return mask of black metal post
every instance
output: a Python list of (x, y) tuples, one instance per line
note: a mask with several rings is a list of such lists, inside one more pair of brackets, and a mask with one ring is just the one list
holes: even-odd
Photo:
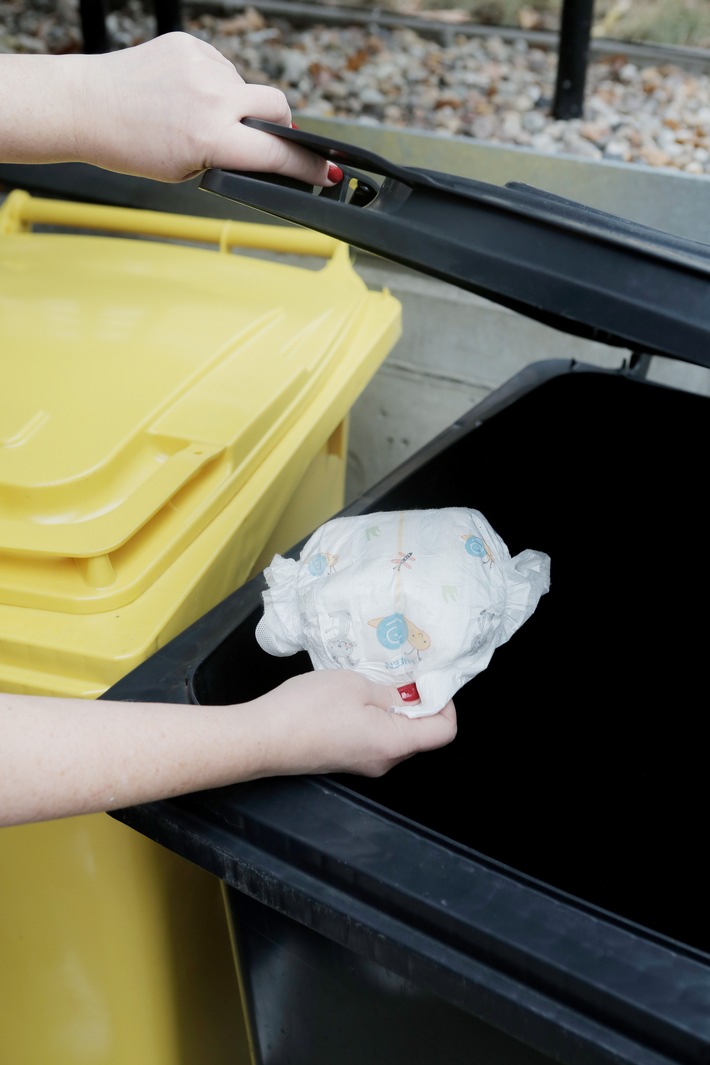
[[(84, 52), (96, 54), (111, 50), (106, 28), (107, 0), (80, 0), (79, 9)], [(181, 0), (155, 0), (154, 6), (156, 25), (156, 36), (183, 28)]]
[(106, 27), (106, 12), (104, 0), (80, 0), (79, 9), (84, 52), (93, 54), (105, 52), (109, 49)]
[(155, 0), (154, 6), (156, 18), (156, 31), (158, 35), (182, 29), (182, 23), (181, 0)]
[(563, 0), (559, 40), (556, 85), (552, 111), (554, 117), (560, 119), (570, 119), (580, 117), (583, 112), (584, 96), (594, 4), (594, 0)]

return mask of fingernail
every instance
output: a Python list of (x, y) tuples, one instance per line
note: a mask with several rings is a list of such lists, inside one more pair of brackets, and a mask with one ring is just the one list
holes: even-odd
[(398, 692), (405, 703), (417, 702), (421, 700), (417, 688), (416, 683), (413, 682), (397, 688)]
[(291, 128), (294, 129), (298, 130), (299, 128), (296, 124), (292, 122), (291, 124)]
[(328, 179), (334, 184), (341, 182), (344, 176), (343, 171), (335, 164), (331, 162), (328, 167)]

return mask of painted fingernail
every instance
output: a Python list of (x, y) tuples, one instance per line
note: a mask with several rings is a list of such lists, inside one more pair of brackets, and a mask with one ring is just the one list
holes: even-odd
[(418, 702), (420, 698), (416, 684), (413, 682), (402, 686), (397, 689), (402, 699), (405, 703)]
[(344, 176), (343, 171), (335, 164), (331, 162), (328, 167), (328, 179), (334, 184), (341, 182)]
[(294, 129), (298, 130), (299, 128), (296, 124), (292, 122), (291, 124), (291, 128)]

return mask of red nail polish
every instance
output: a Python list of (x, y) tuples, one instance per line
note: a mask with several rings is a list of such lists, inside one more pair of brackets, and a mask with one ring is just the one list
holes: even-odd
[(343, 180), (344, 174), (340, 167), (331, 162), (328, 167), (328, 179), (335, 184)]
[(296, 124), (292, 122), (291, 124), (291, 128), (294, 129), (298, 130), (299, 128)]
[(402, 686), (397, 689), (402, 699), (405, 703), (418, 702), (420, 698), (417, 688), (416, 683), (413, 682)]

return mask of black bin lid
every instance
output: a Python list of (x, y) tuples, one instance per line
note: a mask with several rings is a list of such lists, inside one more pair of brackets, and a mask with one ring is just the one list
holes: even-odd
[(710, 367), (710, 246), (648, 227), (517, 182), (499, 186), (424, 169), (399, 166), (371, 152), (308, 132), (247, 118), (245, 124), (290, 139), (334, 161), (344, 172), (344, 181), (327, 190), (272, 175), (210, 169), (203, 176), (200, 187), (288, 221), (316, 229), (352, 245), (473, 292), (562, 331), (643, 354), (662, 354)]

